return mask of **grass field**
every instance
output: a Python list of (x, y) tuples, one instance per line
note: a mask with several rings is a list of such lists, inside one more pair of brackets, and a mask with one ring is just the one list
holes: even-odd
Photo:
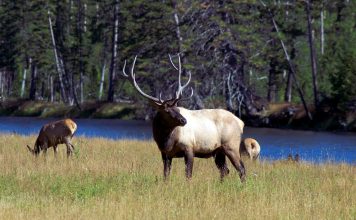
[(265, 162), (253, 163), (244, 158), (248, 177), (246, 183), (241, 184), (238, 176), (229, 163), (231, 173), (222, 184), (219, 180), (219, 173), (212, 159), (195, 159), (192, 181), (187, 182), (184, 177), (184, 164), (182, 159), (174, 159), (170, 181), (164, 182), (162, 176), (162, 164), (159, 151), (153, 141), (117, 141), (95, 138), (74, 137), (73, 142), (76, 148), (73, 158), (67, 160), (65, 153), (65, 146), (59, 146), (60, 153), (56, 159), (53, 155), (53, 149), (49, 150), (46, 157), (42, 156), (35, 158), (27, 151), (25, 144), (34, 144), (35, 136), (0, 135), (0, 219), (356, 219), (356, 166), (341, 164), (312, 165), (307, 163)]

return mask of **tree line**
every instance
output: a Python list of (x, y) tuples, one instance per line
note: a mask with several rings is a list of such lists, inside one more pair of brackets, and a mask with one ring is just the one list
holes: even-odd
[(327, 100), (340, 109), (355, 107), (356, 88), (352, 85), (356, 80), (356, 2), (347, 0), (313, 0), (299, 1), (295, 0), (207, 1), (172, 0), (168, 1), (70, 0), (31, 0), (0, 0), (0, 100), (15, 98), (61, 102), (80, 107), (81, 103), (94, 100), (113, 102), (143, 101), (121, 75), (124, 61), (132, 62), (134, 56), (139, 55), (136, 67), (138, 82), (147, 93), (157, 96), (164, 90), (163, 96), (168, 97), (175, 91), (177, 84), (177, 72), (170, 65), (168, 54), (180, 54), (185, 73), (192, 72), (193, 99), (184, 103), (191, 108), (223, 107), (238, 114), (242, 112), (252, 115), (261, 110), (269, 103), (287, 102), (292, 103), (302, 103), (308, 113), (311, 104), (317, 108)]

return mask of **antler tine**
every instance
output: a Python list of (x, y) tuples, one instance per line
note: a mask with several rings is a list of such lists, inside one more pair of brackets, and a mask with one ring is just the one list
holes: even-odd
[(159, 97), (160, 102), (164, 103), (165, 102), (162, 98), (162, 92), (160, 92)]
[(182, 98), (178, 101), (182, 101), (187, 100), (193, 97), (194, 91), (192, 87), (190, 87), (191, 92), (190, 95), (184, 98)]
[[(172, 59), (172, 57), (169, 53), (169, 58), (172, 65), (176, 70), (178, 70), (179, 75), (178, 78), (178, 88), (176, 92), (176, 96), (174, 98), (174, 96), (169, 99), (165, 100), (162, 99), (162, 92), (160, 92), (159, 97), (160, 98), (156, 98), (145, 93), (144, 93), (138, 85), (135, 78), (135, 74), (134, 70), (137, 58), (137, 55), (136, 55), (132, 64), (130, 75), (126, 73), (126, 64), (127, 64), (126, 60), (125, 60), (122, 72), (123, 77), (127, 78), (138, 92), (143, 96), (151, 101), (156, 105), (161, 106), (167, 104), (171, 106), (176, 104), (179, 100), (182, 100), (182, 98), (183, 90), (187, 87), (191, 80), (191, 73), (189, 70), (188, 75), (188, 80), (183, 86), (181, 81), (182, 75), (181, 59), (179, 53), (178, 56), (178, 67), (175, 65)], [(193, 90), (191, 87), (191, 92), (190, 96), (183, 99), (183, 100), (188, 99), (192, 97), (193, 95)]]
[(191, 73), (192, 72), (188, 71), (188, 80), (182, 87), (183, 90), (186, 86), (187, 87), (191, 80)]
[(125, 70), (126, 68), (126, 61), (125, 59), (124, 64), (122, 72), (122, 75), (126, 78), (130, 77), (126, 74)]
[(178, 68), (177, 68), (172, 60), (172, 58), (170, 54), (169, 55), (170, 61), (173, 67), (177, 70), (178, 70), (178, 90), (176, 92), (176, 99), (180, 98), (179, 97), (180, 92), (181, 94), (181, 87), (182, 89), (181, 82), (181, 73), (182, 75), (181, 66), (181, 61), (179, 53), (177, 54), (178, 56)]
[(179, 99), (175, 99), (174, 102), (170, 105), (172, 106), (177, 105), (175, 104), (179, 102), (177, 101), (183, 101), (188, 100), (193, 97), (194, 92), (192, 87), (190, 87), (191, 92), (190, 95), (184, 98), (180, 97)]
[[(168, 54), (169, 56), (170, 61), (173, 67), (177, 70), (179, 70), (175, 65), (173, 61), (172, 62), (172, 58), (170, 54)], [(179, 54), (178, 55), (179, 57)]]
[[(188, 71), (188, 80), (183, 86), (181, 80), (182, 76), (181, 59), (179, 53), (178, 55), (178, 68), (175, 66), (170, 55), (169, 56), (171, 62), (173, 66), (177, 71), (178, 69), (178, 88), (176, 92), (176, 96), (174, 100), (173, 98), (173, 102), (172, 105), (176, 105), (177, 102), (181, 100), (182, 100), (183, 90), (187, 87), (191, 80), (191, 73), (192, 72)], [(184, 100), (189, 99), (193, 96), (193, 90), (191, 87), (191, 93), (189, 97), (184, 98)]]
[(137, 58), (137, 55), (136, 55), (133, 62), (131, 69), (131, 74), (132, 78), (134, 81), (137, 86), (137, 84), (135, 80), (135, 76), (134, 69)]
[(179, 83), (179, 88), (181, 88), (181, 76), (182, 72), (181, 67), (181, 61), (179, 53), (178, 55), (178, 65), (179, 71), (178, 69), (179, 73), (178, 79)]
[(191, 80), (191, 73), (192, 72), (188, 71), (188, 80), (182, 87), (181, 82), (181, 74), (179, 74), (179, 85), (178, 89), (176, 93), (176, 98), (178, 99), (182, 94), (183, 90), (187, 87)]
[(133, 62), (131, 69), (131, 72), (129, 76), (125, 71), (126, 65), (126, 59), (125, 61), (122, 73), (122, 75), (130, 81), (138, 92), (143, 96), (158, 105), (162, 105), (162, 100), (160, 99), (158, 99), (143, 92), (136, 82), (135, 77), (134, 69), (137, 58), (137, 55), (136, 55)]
[(169, 53), (169, 58), (172, 65), (177, 71), (178, 69), (178, 88), (176, 92), (176, 98), (174, 99), (174, 103), (176, 103), (177, 98), (178, 100), (181, 99), (182, 93), (183, 91), (187, 86), (190, 82), (191, 78), (191, 72), (188, 72), (188, 76), (189, 78), (187, 82), (182, 86), (181, 77), (182, 79), (182, 73), (181, 60), (179, 52), (178, 55), (178, 67), (175, 65), (172, 59), (172, 57)]

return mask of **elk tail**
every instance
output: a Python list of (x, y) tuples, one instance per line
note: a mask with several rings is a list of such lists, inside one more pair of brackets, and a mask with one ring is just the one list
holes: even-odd
[(256, 147), (255, 143), (251, 143), (251, 149), (255, 149)]

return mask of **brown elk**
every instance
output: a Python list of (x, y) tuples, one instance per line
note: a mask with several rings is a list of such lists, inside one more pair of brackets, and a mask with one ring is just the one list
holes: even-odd
[(28, 150), (33, 154), (37, 156), (42, 150), (45, 154), (48, 148), (53, 147), (56, 156), (57, 150), (57, 144), (65, 144), (67, 148), (67, 155), (68, 157), (73, 153), (74, 147), (71, 142), (71, 140), (77, 128), (76, 123), (70, 119), (65, 119), (46, 124), (42, 127), (37, 138), (33, 150), (28, 144), (27, 146)]
[(251, 138), (246, 138), (241, 141), (240, 150), (240, 154), (244, 154), (249, 156), (251, 160), (255, 160), (258, 159), (260, 152), (260, 146), (258, 142), (255, 139)]
[[(245, 168), (243, 163), (240, 158), (239, 148), (244, 125), (244, 122), (228, 111), (221, 109), (213, 109), (189, 110), (182, 107), (177, 107), (177, 103), (182, 100), (183, 92), (191, 80), (191, 75), (189, 71), (189, 80), (182, 86), (181, 79), (182, 71), (180, 58), (178, 55), (178, 68), (173, 62), (170, 55), (170, 61), (173, 66), (178, 72), (178, 88), (174, 96), (168, 100), (163, 100), (161, 94), (158, 99), (143, 92), (138, 85), (135, 79), (134, 69), (137, 57), (136, 56), (133, 62), (130, 75), (125, 72), (126, 64), (126, 60), (123, 69), (123, 76), (128, 79), (138, 92), (150, 102), (157, 111), (153, 119), (153, 137), (161, 153), (164, 166), (164, 179), (167, 179), (170, 173), (172, 158), (184, 157), (185, 161), (185, 171), (187, 179), (191, 179), (194, 157), (205, 158), (214, 157), (216, 165), (220, 171), (220, 175), (221, 179), (229, 173), (226, 162), (226, 155), (239, 173), (242, 183), (245, 179)], [(192, 88), (191, 93), (187, 98), (191, 98), (193, 94)]]

